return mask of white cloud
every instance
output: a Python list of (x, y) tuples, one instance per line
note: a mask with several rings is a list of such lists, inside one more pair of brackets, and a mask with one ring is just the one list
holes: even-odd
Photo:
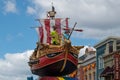
[[(113, 1), (115, 0), (102, 0), (98, 1), (94, 0), (53, 0), (53, 3), (56, 9), (57, 13), (57, 17), (69, 17), (70, 19), (70, 23), (72, 26), (69, 27), (73, 27), (73, 24), (77, 21), (77, 23), (78, 23), (76, 27), (83, 28), (85, 32), (83, 32), (82, 37), (83, 38), (101, 39), (105, 37), (111, 36), (118, 36), (120, 35), (116, 32), (120, 31), (120, 8), (120, 2), (119, 0)], [(51, 1), (49, 0), (31, 0), (33, 6), (38, 14), (37, 15), (38, 17), (43, 18), (46, 16), (46, 12), (51, 9)], [(79, 35), (81, 36), (80, 33)]]
[(31, 15), (35, 14), (36, 13), (35, 9), (29, 6), (27, 8), (27, 13)]
[(30, 72), (30, 67), (28, 65), (29, 56), (30, 56), (33, 51), (34, 50), (29, 50), (27, 51), (26, 51), (22, 53), (17, 53), (11, 54), (9, 53), (5, 54), (5, 58), (4, 59), (0, 59), (0, 80), (10, 80), (8, 79), (15, 80), (25, 80), (28, 78), (26, 77), (32, 75), (31, 70)]
[(18, 32), (17, 37), (24, 37), (23, 33), (19, 33)]
[(90, 27), (86, 28), (88, 27), (84, 28), (85, 27), (82, 28), (84, 31), (80, 33), (78, 32), (79, 33), (75, 32), (73, 33), (72, 37), (82, 38), (87, 39), (96, 39), (100, 40), (109, 36), (119, 36), (119, 33), (118, 33), (120, 30), (120, 28), (118, 27), (108, 29), (110, 28), (106, 29), (105, 29), (91, 28), (93, 27), (89, 28)]
[(4, 1), (5, 4), (4, 9), (5, 13), (16, 13), (17, 11), (16, 5), (15, 1), (14, 1), (6, 0), (8, 1)]
[(23, 33), (19, 32), (15, 34), (7, 34), (6, 39), (8, 41), (12, 41), (18, 38), (23, 38), (24, 37)]
[(12, 41), (14, 39), (13, 35), (9, 34), (6, 36), (6, 40), (8, 41)]

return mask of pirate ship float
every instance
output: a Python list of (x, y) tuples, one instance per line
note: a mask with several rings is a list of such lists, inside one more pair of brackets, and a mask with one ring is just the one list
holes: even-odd
[[(47, 14), (47, 18), (45, 19), (39, 19), (37, 20), (41, 23), (41, 27), (38, 27), (36, 28), (38, 32), (40, 40), (37, 42), (37, 47), (35, 49), (33, 53), (30, 57), (29, 62), (28, 62), (32, 73), (39, 76), (63, 76), (71, 73), (77, 69), (78, 59), (78, 54), (80, 49), (84, 47), (82, 46), (73, 46), (71, 45), (71, 41), (69, 39), (71, 35), (74, 30), (78, 31), (82, 31), (83, 30), (74, 29), (76, 22), (74, 26), (74, 27), (70, 29), (68, 26), (68, 18), (65, 18), (64, 20), (61, 18), (55, 18), (56, 11), (55, 10), (54, 6), (52, 6), (52, 11), (49, 11)], [(57, 32), (59, 35), (59, 41), (60, 43), (56, 45), (51, 43), (51, 39), (52, 39), (50, 32), (51, 33), (53, 26), (56, 27), (57, 31)], [(67, 39), (63, 39), (64, 36), (62, 35), (64, 31), (65, 32), (67, 31), (69, 35)], [(65, 24), (63, 27), (63, 23), (61, 22), (65, 22)]]

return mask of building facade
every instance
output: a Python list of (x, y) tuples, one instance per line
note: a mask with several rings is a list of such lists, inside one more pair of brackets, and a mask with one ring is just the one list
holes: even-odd
[(101, 77), (104, 77), (105, 80), (120, 80), (120, 69), (119, 71), (120, 67), (120, 62), (119, 64), (120, 58), (120, 49), (118, 50), (111, 52), (113, 53), (106, 54), (103, 56), (104, 62), (104, 69), (102, 73), (101, 72)]
[(78, 78), (78, 80), (95, 80), (96, 68), (96, 52), (95, 48), (94, 50), (89, 47), (90, 48), (86, 48), (85, 50), (85, 54), (80, 57), (79, 58), (78, 72), (77, 74)]
[[(104, 77), (100, 75), (104, 72), (105, 72), (105, 69), (110, 69), (108, 68), (112, 69), (114, 62), (112, 53), (120, 49), (120, 37), (108, 37), (108, 38), (100, 42), (94, 46), (96, 49), (96, 79), (99, 80), (105, 80), (107, 79)], [(111, 78), (106, 80), (112, 80), (113, 80), (113, 76), (110, 77), (112, 78), (108, 77)]]

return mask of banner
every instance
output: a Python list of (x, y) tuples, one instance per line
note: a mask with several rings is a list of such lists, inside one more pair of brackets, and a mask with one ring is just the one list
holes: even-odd
[(120, 75), (119, 77), (120, 73), (119, 70), (120, 66), (119, 68), (120, 55), (117, 53), (115, 53), (114, 56), (114, 71), (115, 69), (114, 76), (114, 80), (120, 80)]

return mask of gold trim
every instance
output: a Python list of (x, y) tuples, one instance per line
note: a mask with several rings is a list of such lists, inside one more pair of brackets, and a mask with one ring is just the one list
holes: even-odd
[[(42, 68), (49, 65), (59, 61), (63, 60), (65, 59), (61, 59), (59, 60), (55, 60), (57, 61), (44, 65), (46, 66), (39, 67)], [(38, 65), (40, 64), (34, 64), (34, 67)]]
[[(64, 54), (61, 56), (65, 56), (61, 59), (57, 60), (56, 59), (53, 63), (47, 64), (41, 67), (42, 68), (46, 66), (54, 63), (59, 61), (64, 60), (63, 64), (61, 65), (63, 65), (60, 71), (61, 73), (63, 71), (66, 65), (67, 61), (67, 59), (69, 52), (71, 52), (78, 55), (79, 54), (79, 50), (84, 47), (82, 46), (71, 46), (71, 42), (68, 40), (67, 39), (64, 45), (53, 45), (41, 44), (37, 45), (37, 46), (30, 58), (30, 60), (33, 60), (38, 59), (43, 56), (44, 57), (49, 58), (47, 59), (52, 59), (59, 56), (59, 55)], [(61, 53), (55, 56), (50, 58), (45, 55), (49, 54), (56, 53), (58, 52), (62, 52)], [(40, 63), (38, 64), (35, 65), (35, 64), (31, 66), (30, 67), (34, 66), (33, 67), (40, 65), (42, 63)]]
[(66, 49), (65, 52), (65, 57), (63, 65), (60, 71), (61, 73), (64, 69), (67, 61), (68, 52), (68, 49)]

